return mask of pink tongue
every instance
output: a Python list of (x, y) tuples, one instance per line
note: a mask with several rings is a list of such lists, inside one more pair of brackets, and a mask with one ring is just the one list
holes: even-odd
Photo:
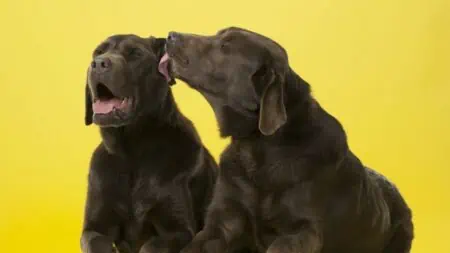
[(98, 100), (94, 102), (92, 106), (94, 113), (101, 114), (106, 114), (110, 112), (114, 109), (114, 107), (118, 108), (121, 106), (122, 102), (122, 100), (115, 98), (110, 100), (104, 101)]
[(163, 57), (161, 59), (159, 63), (158, 69), (161, 74), (163, 74), (167, 81), (170, 82), (172, 79), (169, 74), (168, 71), (168, 65), (170, 58), (168, 54), (166, 52)]

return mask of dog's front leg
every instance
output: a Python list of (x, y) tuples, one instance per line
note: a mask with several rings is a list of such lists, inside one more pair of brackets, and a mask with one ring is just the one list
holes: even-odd
[(222, 253), (233, 252), (241, 249), (248, 245), (253, 240), (252, 219), (254, 216), (253, 211), (255, 203), (255, 190), (243, 180), (239, 178), (235, 178), (236, 182), (232, 181), (232, 177), (226, 177), (222, 173), (217, 181), (213, 199), (208, 209), (205, 221), (205, 226), (202, 231), (197, 234), (189, 245), (180, 252), (183, 253)]
[(218, 236), (215, 236), (213, 233), (209, 233), (204, 230), (202, 230), (196, 235), (190, 244), (181, 251), (181, 253), (211, 253), (216, 252), (225, 253), (227, 248), (225, 241)]
[(190, 242), (192, 238), (192, 234), (189, 232), (180, 232), (162, 236), (156, 236), (146, 241), (146, 242), (140, 249), (139, 253), (179, 253), (182, 248)]
[[(194, 214), (193, 205), (195, 202), (191, 195), (189, 187), (188, 188), (189, 182), (185, 177), (186, 180), (180, 180), (176, 186), (171, 189), (170, 209), (165, 209), (153, 210), (157, 215), (154, 217), (159, 217), (151, 221), (156, 230), (157, 234), (149, 238), (140, 248), (139, 253), (179, 253), (193, 238), (196, 232), (198, 231), (196, 227), (196, 218)], [(182, 211), (174, 212), (170, 212), (170, 210), (184, 210)]]
[(113, 243), (112, 239), (104, 235), (94, 231), (83, 231), (81, 238), (81, 248), (83, 253), (110, 253), (114, 252), (113, 249)]
[(128, 212), (126, 204), (126, 195), (122, 190), (128, 181), (124, 180), (122, 174), (120, 173), (123, 162), (117, 157), (109, 154), (101, 144), (94, 153), (91, 159), (90, 170), (88, 180), (88, 188), (85, 208), (83, 230), (81, 237), (81, 248), (83, 253), (109, 253), (117, 251), (113, 246), (115, 242), (122, 240), (119, 236), (120, 226), (123, 222), (123, 217), (128, 217)]
[(317, 253), (321, 252), (322, 245), (321, 238), (316, 228), (309, 226), (308, 227), (304, 227), (301, 231), (295, 234), (283, 235), (276, 238), (271, 244), (268, 249), (266, 253)]

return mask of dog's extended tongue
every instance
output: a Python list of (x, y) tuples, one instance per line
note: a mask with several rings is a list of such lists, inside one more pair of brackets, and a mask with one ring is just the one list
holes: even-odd
[(168, 54), (166, 52), (163, 57), (161, 59), (158, 66), (158, 71), (165, 77), (168, 82), (170, 82), (172, 79), (169, 74), (168, 65), (170, 58)]
[(114, 107), (118, 108), (121, 106), (122, 102), (122, 100), (118, 99), (114, 98), (116, 99), (107, 100), (107, 101), (98, 100), (93, 103), (92, 108), (94, 113), (101, 114), (106, 114), (112, 111), (113, 111)]

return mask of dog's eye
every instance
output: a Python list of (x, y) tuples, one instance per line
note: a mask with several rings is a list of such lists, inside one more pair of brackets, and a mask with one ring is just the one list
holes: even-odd
[(220, 44), (220, 47), (221, 51), (226, 53), (229, 52), (230, 46), (229, 48), (229, 43), (227, 42), (223, 42), (225, 43)]
[(93, 52), (94, 56), (96, 56), (100, 55), (104, 53), (104, 51), (100, 49), (98, 49), (94, 50), (94, 54)]
[(143, 53), (141, 49), (137, 48), (131, 48), (129, 52), (129, 56), (137, 58), (141, 57)]

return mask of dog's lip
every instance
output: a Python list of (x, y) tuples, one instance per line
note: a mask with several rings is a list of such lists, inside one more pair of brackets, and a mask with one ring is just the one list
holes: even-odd
[(181, 55), (172, 53), (173, 54), (168, 53), (169, 57), (178, 63), (181, 63), (181, 65), (185, 66), (189, 65), (189, 59), (186, 57), (182, 57)]
[(165, 52), (171, 61), (175, 61), (180, 64), (184, 66), (190, 65), (189, 64), (189, 58), (184, 55), (182, 55), (178, 52), (177, 54), (177, 47), (173, 45), (169, 44), (167, 44), (166, 43)]
[[(199, 91), (207, 93), (214, 96), (219, 96), (219, 93), (216, 92), (210, 89), (205, 87), (204, 85), (198, 84), (192, 84), (194, 83), (190, 81), (189, 78), (185, 78), (185, 76), (180, 74), (181, 73), (177, 73), (177, 71), (171, 71), (170, 74), (172, 79), (176, 78), (186, 83), (194, 89), (198, 90)], [(168, 52), (165, 53), (168, 55), (170, 61), (177, 60), (173, 58), (175, 55)]]
[(119, 98), (115, 97), (116, 98), (106, 99), (94, 99), (92, 106), (92, 107), (94, 114), (104, 115), (107, 114), (113, 113), (118, 110), (122, 111), (126, 111), (132, 104), (133, 99), (130, 97)]

